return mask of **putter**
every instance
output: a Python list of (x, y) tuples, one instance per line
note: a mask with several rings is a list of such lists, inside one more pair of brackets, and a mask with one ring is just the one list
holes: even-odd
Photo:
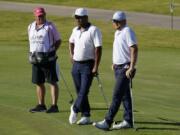
[(60, 76), (61, 76), (64, 83), (66, 87), (68, 95), (69, 94), (71, 98), (71, 101), (70, 99), (69, 104), (73, 104), (74, 100), (73, 95), (71, 93), (69, 88), (67, 84), (61, 71), (60, 69)]
[(95, 77), (96, 77), (98, 84), (98, 85), (100, 89), (100, 91), (106, 103), (107, 107), (108, 109), (109, 107), (109, 103), (106, 96), (105, 96), (104, 92), (101, 81), (100, 80), (98, 73)]
[[(130, 74), (130, 90), (131, 88), (130, 92), (131, 90), (132, 103), (132, 111), (133, 109), (133, 99), (132, 95), (133, 85), (133, 80), (132, 82), (134, 75), (133, 78)], [(133, 118), (133, 127), (136, 129), (134, 126), (134, 116), (132, 116)], [(136, 70), (135, 71), (136, 73)], [(132, 115), (133, 115), (133, 114), (132, 113)]]

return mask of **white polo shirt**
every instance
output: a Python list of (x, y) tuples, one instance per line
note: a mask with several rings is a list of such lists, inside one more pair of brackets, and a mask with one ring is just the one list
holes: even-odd
[(131, 28), (127, 26), (126, 26), (121, 30), (116, 30), (115, 34), (114, 35), (113, 52), (113, 64), (124, 64), (130, 62), (130, 47), (134, 45), (137, 45), (137, 43), (136, 39), (135, 34)]
[(69, 39), (69, 42), (74, 44), (74, 52), (73, 59), (76, 61), (83, 61), (93, 59), (95, 59), (95, 50), (94, 52), (95, 47), (103, 46), (102, 45), (102, 35), (100, 31), (96, 26), (90, 25), (90, 26), (83, 31), (82, 31), (77, 27), (74, 28), (71, 35)]
[(36, 22), (34, 21), (33, 23), (28, 26), (28, 32), (30, 48), (30, 52), (49, 52), (54, 50), (54, 48), (52, 48), (52, 46), (56, 41), (60, 39), (60, 35), (57, 30), (53, 23), (49, 22), (47, 22), (44, 24), (38, 29), (36, 29)]

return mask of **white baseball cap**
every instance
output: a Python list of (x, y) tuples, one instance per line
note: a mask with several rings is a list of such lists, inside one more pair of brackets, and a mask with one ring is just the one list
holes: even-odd
[(126, 16), (124, 12), (120, 11), (116, 11), (118, 12), (115, 12), (112, 19), (115, 20), (119, 21), (126, 20)]
[(87, 10), (83, 8), (78, 8), (77, 10), (76, 8), (75, 15), (80, 16), (88, 16)]

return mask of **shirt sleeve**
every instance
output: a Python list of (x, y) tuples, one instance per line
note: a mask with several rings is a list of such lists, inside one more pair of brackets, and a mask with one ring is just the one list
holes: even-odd
[(28, 35), (29, 36), (32, 24), (29, 24), (27, 29)]
[(133, 30), (129, 28), (128, 28), (126, 32), (126, 38), (128, 46), (130, 47), (134, 45), (138, 45), (137, 44), (136, 36)]
[(74, 43), (75, 42), (74, 38), (75, 28), (74, 28), (71, 35), (69, 39), (69, 43)]
[(99, 29), (97, 28), (96, 28), (93, 35), (94, 35), (93, 40), (95, 48), (96, 47), (102, 46), (102, 35)]
[(53, 23), (51, 23), (50, 28), (53, 35), (53, 40), (56, 41), (60, 40), (61, 38), (60, 34), (57, 30), (57, 29)]

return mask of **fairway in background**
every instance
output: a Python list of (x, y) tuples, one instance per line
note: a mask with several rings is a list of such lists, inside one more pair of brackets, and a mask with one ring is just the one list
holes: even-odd
[[(27, 111), (36, 104), (35, 86), (31, 82), (31, 66), (28, 61), (28, 51), (27, 28), (28, 24), (33, 20), (33, 15), (28, 13), (8, 12), (1, 12), (0, 25), (0, 56), (1, 60), (0, 65), (0, 135), (60, 135), (58, 134), (67, 135), (100, 135), (106, 132), (95, 129), (92, 125), (84, 126), (70, 125), (68, 121), (70, 105), (68, 102), (70, 98), (66, 91), (66, 87), (60, 79), (60, 96), (58, 104), (61, 112), (56, 114), (36, 113), (32, 114)], [(138, 26), (130, 24), (137, 34), (139, 46), (139, 58), (137, 70), (137, 75), (133, 83), (135, 125), (137, 129), (110, 131), (105, 134), (117, 135), (121, 134), (136, 135), (180, 135), (180, 119), (179, 115), (180, 109), (180, 94), (179, 90), (180, 86), (180, 74), (179, 70), (180, 64), (180, 38), (177, 36), (180, 35), (180, 31), (171, 31), (164, 29), (156, 29), (152, 27)], [(92, 20), (91, 22), (99, 27), (103, 34), (103, 53), (99, 71), (105, 93), (110, 102), (112, 95), (112, 91), (114, 83), (113, 71), (111, 71), (112, 44), (114, 31), (111, 22), (104, 22)], [(60, 49), (58, 52), (59, 57), (58, 61), (64, 76), (74, 97), (75, 97), (75, 93), (70, 71), (71, 73), (71, 66), (69, 58), (68, 45), (68, 39), (72, 29), (75, 25), (73, 18), (60, 18), (52, 16), (48, 16), (48, 19), (54, 22), (61, 33), (63, 41)], [(99, 90), (98, 85), (96, 80), (94, 80), (89, 96), (92, 109), (92, 120), (98, 121), (103, 119), (107, 110), (105, 102)], [(46, 102), (49, 107), (50, 104), (50, 94), (47, 89)], [(121, 120), (122, 111), (119, 111), (115, 119), (116, 120)]]
[[(82, 7), (98, 8), (102, 9), (121, 10), (127, 11), (142, 12), (158, 14), (163, 14), (170, 15), (170, 8), (169, 10), (171, 0), (131, 0), (87, 0), (89, 1), (83, 0), (5, 0), (8, 1), (17, 2), (36, 3), (48, 4), (61, 5), (69, 6)], [(174, 2), (174, 15), (179, 16), (180, 16), (180, 0), (173, 0)]]

